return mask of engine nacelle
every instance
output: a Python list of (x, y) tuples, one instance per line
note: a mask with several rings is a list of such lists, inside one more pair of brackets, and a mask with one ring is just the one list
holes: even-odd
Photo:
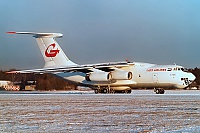
[(105, 72), (94, 72), (92, 73), (88, 73), (90, 74), (86, 75), (86, 80), (89, 81), (109, 81), (113, 78), (112, 77), (111, 73)]
[(114, 71), (110, 74), (112, 74), (112, 79), (119, 80), (131, 80), (133, 76), (132, 72), (128, 71), (121, 70), (117, 70), (115, 71)]

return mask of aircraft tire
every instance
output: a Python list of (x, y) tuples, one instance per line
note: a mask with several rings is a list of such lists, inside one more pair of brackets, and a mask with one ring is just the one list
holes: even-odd
[(164, 94), (165, 92), (165, 90), (163, 89), (157, 89), (155, 90), (156, 94)]
[(160, 91), (160, 94), (164, 94), (165, 92), (164, 88), (163, 90), (162, 88)]
[(96, 89), (94, 90), (95, 94), (98, 94), (100, 92), (98, 91), (100, 90)]
[(103, 93), (108, 93), (108, 89), (103, 89)]
[(132, 91), (133, 90), (128, 90), (129, 95)]
[(128, 90), (124, 90), (124, 93), (127, 94), (128, 92)]
[(156, 94), (159, 94), (159, 89), (157, 89), (155, 90)]
[(115, 90), (111, 89), (110, 92), (111, 93), (115, 93)]

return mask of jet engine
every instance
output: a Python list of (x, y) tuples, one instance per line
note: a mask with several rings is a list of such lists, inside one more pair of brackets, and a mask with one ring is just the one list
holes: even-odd
[(112, 76), (112, 79), (119, 80), (131, 80), (133, 76), (132, 72), (128, 71), (121, 70), (118, 70), (111, 72)]
[(94, 73), (90, 73), (86, 75), (86, 80), (89, 81), (109, 81), (113, 78), (112, 77), (111, 73), (107, 72), (92, 72)]

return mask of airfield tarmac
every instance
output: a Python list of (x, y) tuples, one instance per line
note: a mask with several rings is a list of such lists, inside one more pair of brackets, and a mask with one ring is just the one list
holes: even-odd
[(100, 133), (109, 132), (134, 132), (132, 133), (141, 132), (177, 132), (175, 133), (184, 132), (189, 132), (200, 133), (200, 90), (167, 90), (164, 95), (155, 95), (152, 90), (133, 90), (131, 94), (95, 94), (91, 91), (85, 92), (0, 92), (0, 132), (79, 132), (102, 132)]

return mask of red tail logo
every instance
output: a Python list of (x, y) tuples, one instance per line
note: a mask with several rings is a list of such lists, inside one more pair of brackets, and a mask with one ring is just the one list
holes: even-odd
[(54, 42), (53, 44), (49, 45), (45, 51), (46, 58), (47, 57), (54, 57), (58, 54), (60, 50), (57, 49), (59, 48), (55, 49), (54, 49), (56, 45)]

